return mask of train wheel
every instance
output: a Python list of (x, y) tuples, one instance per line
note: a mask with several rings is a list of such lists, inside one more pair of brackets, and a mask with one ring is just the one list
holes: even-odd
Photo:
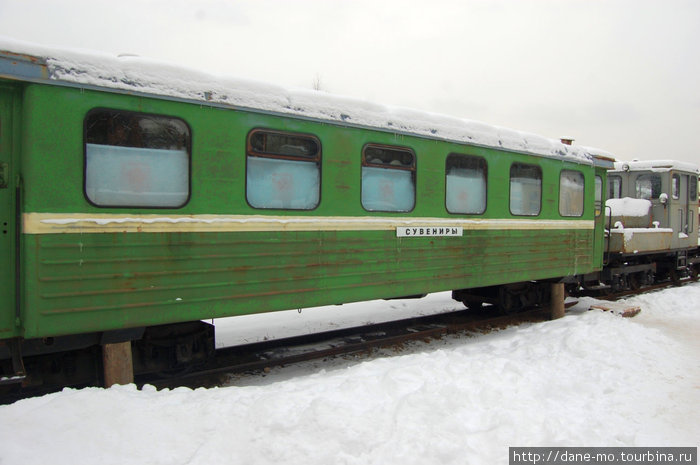
[(691, 280), (696, 281), (698, 280), (700, 274), (699, 272), (699, 268), (696, 264), (696, 266), (692, 266), (690, 269), (690, 276)]
[(642, 276), (644, 276), (644, 280), (643, 282), (644, 286), (649, 286), (654, 284), (655, 280), (655, 275), (653, 271), (648, 271)]
[(520, 302), (517, 291), (509, 289), (508, 286), (502, 286), (499, 291), (498, 306), (503, 313), (508, 314), (512, 314), (518, 312), (521, 308)]
[(635, 291), (639, 289), (640, 287), (640, 281), (639, 276), (637, 273), (633, 273), (629, 275), (628, 276), (628, 285), (631, 290)]
[(680, 276), (677, 270), (673, 269), (669, 272), (670, 281), (671, 280), (674, 286), (680, 286)]

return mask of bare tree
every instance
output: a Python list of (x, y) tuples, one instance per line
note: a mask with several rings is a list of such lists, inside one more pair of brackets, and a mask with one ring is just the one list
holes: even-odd
[(320, 73), (316, 73), (312, 83), (312, 88), (317, 91), (323, 90), (322, 89), (322, 84), (321, 77)]

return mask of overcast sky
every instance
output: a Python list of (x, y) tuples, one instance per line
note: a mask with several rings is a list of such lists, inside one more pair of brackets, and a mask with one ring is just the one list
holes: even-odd
[(611, 152), (621, 159), (673, 159), (700, 162), (700, 0), (389, 0), (117, 0), (0, 0), (0, 34), (47, 45), (141, 55), (215, 73), (266, 81), (284, 86), (311, 88), (316, 80), (326, 92), (465, 118), (535, 133), (552, 138), (573, 137), (577, 144), (597, 147)]

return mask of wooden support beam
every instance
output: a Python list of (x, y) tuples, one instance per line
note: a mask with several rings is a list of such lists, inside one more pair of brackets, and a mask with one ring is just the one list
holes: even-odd
[(596, 309), (598, 310), (609, 311), (617, 315), (624, 317), (633, 317), (641, 312), (641, 307), (637, 306), (633, 306), (622, 303), (614, 302), (608, 302), (602, 303), (603, 302), (591, 305), (590, 310)]
[(126, 340), (126, 342), (106, 344), (103, 345), (103, 359), (105, 387), (109, 387), (115, 384), (129, 384), (134, 382), (131, 342)]
[(563, 317), (565, 314), (565, 294), (564, 283), (552, 283), (551, 286), (551, 299), (550, 303), (551, 309), (551, 319), (557, 319)]

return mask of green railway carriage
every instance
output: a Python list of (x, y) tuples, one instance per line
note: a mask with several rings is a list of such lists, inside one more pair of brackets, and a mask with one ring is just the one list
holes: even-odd
[(5, 375), (18, 366), (20, 356), (65, 347), (139, 338), (145, 327), (220, 317), (454, 290), (471, 295), (498, 285), (560, 280), (601, 269), (603, 228), (601, 206), (606, 166), (593, 157), (575, 156), (572, 148), (554, 143), (558, 156), (525, 147), (521, 149), (442, 136), (440, 130), (419, 131), (408, 124), (377, 124), (338, 112), (338, 117), (307, 116), (303, 107), (279, 110), (235, 104), (203, 91), (199, 98), (155, 92), (120, 75), (80, 82), (64, 77), (68, 67), (39, 54), (0, 52), (0, 198), (3, 230), (0, 245), (0, 347)]

